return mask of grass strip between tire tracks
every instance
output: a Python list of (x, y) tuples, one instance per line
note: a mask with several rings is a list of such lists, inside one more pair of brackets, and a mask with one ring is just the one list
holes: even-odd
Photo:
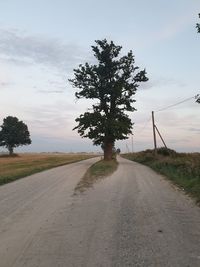
[(87, 171), (83, 177), (79, 182), (75, 188), (74, 193), (75, 191), (75, 195), (78, 192), (83, 192), (89, 188), (93, 187), (93, 184), (102, 179), (110, 175), (115, 171), (116, 171), (118, 166), (118, 162), (114, 159), (110, 161), (101, 160), (92, 165)]

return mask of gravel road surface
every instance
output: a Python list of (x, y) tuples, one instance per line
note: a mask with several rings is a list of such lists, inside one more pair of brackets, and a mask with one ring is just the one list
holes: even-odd
[(74, 188), (88, 167), (98, 159), (94, 158), (42, 172), (0, 187), (0, 267), (103, 267), (124, 267), (129, 266), (154, 267), (158, 266), (165, 267), (200, 267), (200, 210), (191, 199), (161, 176), (145, 166), (120, 158), (118, 170), (112, 175), (95, 184), (93, 188), (87, 190), (83, 193), (74, 195)]

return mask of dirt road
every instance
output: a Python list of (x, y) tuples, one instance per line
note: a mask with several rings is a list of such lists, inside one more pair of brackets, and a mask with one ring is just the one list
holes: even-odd
[(149, 267), (162, 266), (176, 267), (200, 266), (200, 209), (195, 206), (194, 202), (173, 186), (168, 181), (145, 166), (123, 159), (119, 158), (120, 163), (117, 171), (111, 176), (104, 179), (82, 194), (73, 195), (74, 188), (89, 165), (98, 159), (91, 159), (46, 171), (1, 187), (0, 192), (0, 267), (83, 267), (136, 266)]

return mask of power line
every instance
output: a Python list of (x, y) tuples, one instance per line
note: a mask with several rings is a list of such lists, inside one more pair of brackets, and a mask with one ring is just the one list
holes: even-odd
[[(146, 119), (141, 127), (140, 126), (137, 128), (140, 128), (135, 130), (137, 135), (138, 130), (140, 134), (144, 131), (149, 121), (151, 121), (151, 115), (147, 120)], [(133, 135), (135, 134), (134, 132)]]
[[(198, 93), (197, 95), (190, 97), (176, 103), (165, 107), (157, 110), (155, 111), (156, 113), (159, 112), (166, 110), (170, 108), (178, 105), (188, 101), (192, 99), (197, 99), (196, 102), (200, 103), (200, 96)], [(141, 134), (146, 128), (148, 123), (149, 123), (150, 120), (151, 122), (151, 116), (145, 121), (144, 122), (144, 123), (142, 127), (138, 127), (141, 129), (137, 130), (136, 128), (136, 135), (138, 135), (138, 131), (139, 132), (141, 136)], [(159, 136), (160, 134), (161, 140), (162, 138), (158, 129), (157, 129)], [(132, 133), (132, 135), (135, 135), (135, 133)], [(155, 127), (157, 128), (156, 125)]]
[(146, 121), (143, 126), (144, 127), (141, 127), (140, 133), (144, 131), (147, 125), (151, 120), (151, 115), (147, 121), (146, 119)]
[[(191, 97), (190, 97), (176, 103), (165, 107), (157, 110), (153, 112), (160, 112), (166, 110), (170, 108), (178, 105), (188, 101), (192, 99), (199, 99), (199, 94), (196, 95)], [(143, 132), (143, 129), (144, 131), (149, 121), (151, 121), (151, 116), (143, 123), (145, 124), (141, 127), (140, 128), (139, 126), (140, 130), (139, 129), (140, 133)], [(136, 131), (137, 133), (137, 130)]]
[(181, 101), (171, 105), (165, 107), (157, 110), (154, 112), (160, 112), (170, 108), (178, 105), (188, 101), (192, 99), (196, 98), (196, 96), (191, 96), (193, 97), (187, 98)]

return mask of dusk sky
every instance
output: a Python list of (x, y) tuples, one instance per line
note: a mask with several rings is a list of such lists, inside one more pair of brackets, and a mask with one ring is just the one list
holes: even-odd
[[(64, 0), (0, 0), (0, 125), (7, 115), (16, 116), (27, 124), (31, 134), (32, 144), (17, 150), (35, 152), (50, 151), (74, 152), (83, 151), (100, 151), (100, 147), (94, 147), (91, 140), (81, 138), (76, 131), (71, 131), (75, 125), (75, 118), (88, 109), (92, 102), (84, 100), (75, 101), (75, 91), (67, 80), (73, 77), (73, 69), (82, 63), (93, 62), (93, 55), (91, 50), (94, 40), (106, 38), (123, 47), (121, 55), (125, 54), (130, 50), (134, 51), (136, 65), (142, 69), (146, 69), (149, 82), (141, 84), (135, 96), (137, 112), (130, 114), (131, 118), (134, 123), (133, 134), (133, 147), (134, 151), (142, 150), (153, 147), (151, 111), (165, 110), (154, 113), (156, 124), (169, 148), (185, 152), (200, 152), (200, 105), (195, 102), (195, 96), (200, 93), (200, 37), (194, 25), (199, 22), (200, 0), (175, 0), (171, 1), (153, 0), (149, 1), (129, 0), (120, 1), (116, 0), (103, 0), (99, 1), (91, 0), (76, 0), (72, 1)], [(132, 150), (131, 136), (128, 140), (117, 142), (116, 146), (123, 151)], [(169, 108), (164, 108), (185, 100), (187, 101)], [(163, 145), (158, 140), (158, 146)]]

